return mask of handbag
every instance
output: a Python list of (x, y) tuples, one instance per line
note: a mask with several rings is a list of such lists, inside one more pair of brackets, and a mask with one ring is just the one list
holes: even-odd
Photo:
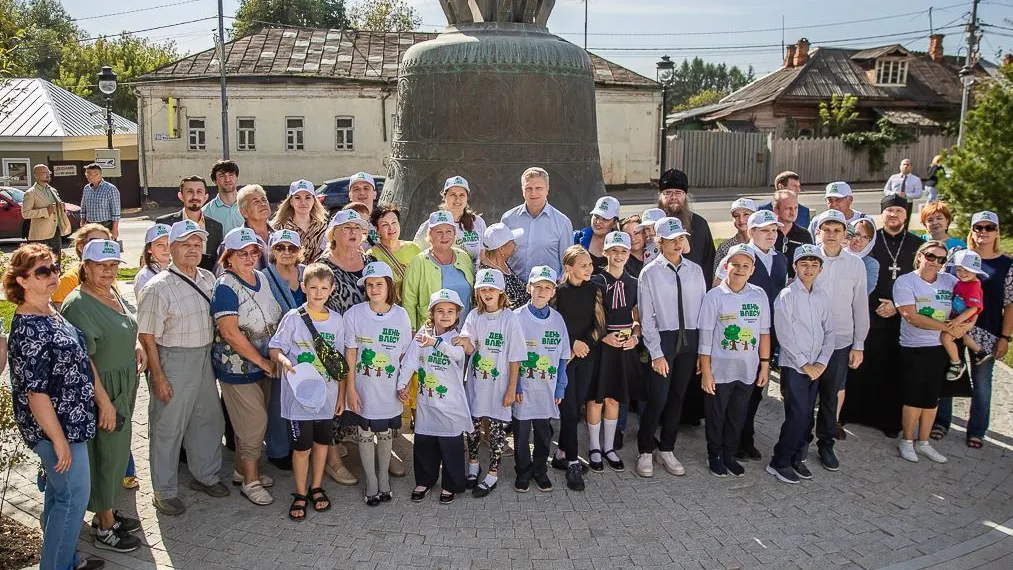
[(311, 334), (315, 351), (322, 364), (329, 375), (335, 380), (339, 382), (343, 381), (350, 369), (348, 363), (343, 354), (325, 341), (319, 333), (313, 323), (305, 307), (305, 306), (299, 308), (298, 312), (304, 323), (309, 330)]

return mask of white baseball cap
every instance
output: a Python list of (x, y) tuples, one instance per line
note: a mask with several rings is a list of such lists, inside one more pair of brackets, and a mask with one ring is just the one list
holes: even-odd
[(269, 246), (272, 247), (279, 243), (288, 243), (301, 248), (301, 240), (299, 235), (297, 232), (287, 229), (281, 229), (283, 230), (278, 230), (272, 233), (269, 238)]
[(591, 215), (596, 215), (606, 220), (615, 219), (619, 217), (620, 207), (620, 202), (615, 198), (611, 196), (604, 196), (598, 199), (594, 207), (591, 211)]
[(998, 226), (999, 224), (999, 219), (997, 214), (993, 212), (989, 211), (981, 211), (973, 214), (971, 221), (971, 227), (981, 222), (990, 222)]
[(326, 381), (317, 369), (311, 363), (303, 362), (294, 366), (292, 371), (286, 374), (286, 379), (293, 393), (294, 398), (300, 406), (310, 411), (318, 411), (322, 409), (327, 399)]
[(368, 229), (368, 222), (359, 215), (359, 213), (351, 209), (346, 210), (340, 210), (334, 214), (329, 223), (328, 228), (328, 232), (333, 227), (349, 223), (354, 223), (364, 229)]
[(841, 181), (836, 182), (832, 182), (826, 185), (825, 190), (825, 198), (844, 198), (852, 196), (852, 189), (848, 183)]
[(357, 280), (357, 287), (364, 287), (365, 281), (368, 278), (378, 278), (389, 277), (393, 279), (393, 274), (389, 265), (384, 262), (371, 262), (364, 268), (362, 277)]
[(112, 261), (122, 262), (120, 246), (116, 241), (108, 240), (94, 240), (89, 242), (84, 246), (81, 259), (85, 261), (99, 262)]
[(501, 291), (505, 291), (505, 281), (503, 273), (496, 269), (488, 268), (484, 268), (477, 271), (474, 288), (476, 290), (483, 288), (492, 288)]
[(729, 212), (732, 213), (739, 209), (745, 209), (751, 212), (756, 212), (757, 208), (754, 201), (749, 198), (739, 198), (732, 202), (729, 208)]
[(979, 254), (970, 250), (965, 249), (957, 251), (953, 254), (949, 265), (955, 268), (962, 268), (981, 276), (986, 276), (987, 272), (982, 269), (982, 260)]
[(849, 225), (847, 219), (841, 211), (831, 209), (820, 214), (816, 219), (816, 228), (819, 229), (825, 222), (836, 222), (842, 224), (847, 229)]
[(524, 231), (522, 228), (512, 229), (499, 221), (487, 227), (483, 235), (482, 241), (482, 245), (485, 249), (494, 250), (499, 248), (511, 241), (515, 241), (524, 235)]
[(624, 247), (627, 249), (631, 249), (631, 238), (628, 233), (619, 231), (614, 231), (607, 234), (604, 241), (603, 251), (606, 251), (611, 248), (618, 247)]
[(444, 288), (433, 293), (430, 298), (428, 309), (432, 309), (437, 304), (443, 302), (449, 302), (454, 304), (463, 310), (464, 306), (457, 292), (453, 290)]
[(793, 265), (802, 259), (807, 258), (813, 258), (818, 259), (821, 263), (825, 261), (825, 259), (820, 248), (811, 244), (803, 244), (797, 247), (793, 255), (792, 265)]
[(315, 188), (312, 182), (305, 179), (301, 179), (291, 182), (290, 185), (288, 195), (291, 196), (299, 192), (306, 192), (312, 195), (315, 195)]
[(783, 226), (777, 219), (774, 213), (768, 210), (759, 210), (750, 215), (747, 226), (749, 229), (765, 227), (771, 225), (775, 225), (779, 227)]
[(448, 190), (453, 187), (460, 187), (466, 190), (470, 196), (470, 187), (468, 181), (464, 178), (460, 176), (453, 176), (446, 179), (441, 195), (445, 195)]
[(355, 182), (362, 181), (368, 182), (375, 190), (376, 186), (373, 176), (365, 172), (357, 172), (350, 177), (348, 183), (349, 189)]
[(683, 226), (681, 221), (677, 218), (673, 217), (663, 217), (655, 223), (656, 236), (661, 239), (674, 239), (680, 236), (687, 236), (691, 233), (686, 231)]
[(755, 262), (755, 253), (752, 247), (747, 244), (738, 244), (731, 247), (724, 259), (726, 263), (730, 262), (732, 258), (738, 255), (745, 255), (754, 260)]
[(170, 244), (175, 242), (184, 240), (194, 234), (198, 234), (206, 241), (209, 234), (204, 230), (195, 222), (189, 219), (185, 219), (172, 225), (170, 231)]
[(428, 226), (430, 230), (440, 225), (449, 225), (456, 228), (452, 213), (445, 210), (440, 210), (430, 214)]
[(224, 251), (235, 250), (240, 250), (250, 245), (255, 245), (262, 246), (263, 243), (253, 230), (247, 227), (239, 227), (231, 230), (227, 233), (223, 241)]
[(651, 208), (643, 212), (641, 216), (641, 222), (637, 228), (641, 228), (649, 226), (654, 226), (656, 222), (666, 216), (665, 212), (661, 209), (657, 208)]
[(147, 245), (164, 236), (169, 236), (172, 228), (166, 224), (157, 223), (146, 231), (144, 244)]
[(541, 281), (547, 281), (552, 283), (555, 285), (558, 279), (557, 273), (553, 268), (543, 265), (532, 267), (527, 282), (529, 285)]

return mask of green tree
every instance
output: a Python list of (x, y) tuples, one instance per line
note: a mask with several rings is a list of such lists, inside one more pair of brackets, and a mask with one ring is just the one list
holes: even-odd
[(87, 35), (76, 24), (58, 0), (0, 0), (0, 51), (8, 50), (8, 68), (12, 75), (17, 76), (51, 79), (57, 75), (65, 44), (79, 41)]
[(963, 146), (950, 148), (944, 152), (944, 164), (949, 176), (939, 178), (940, 191), (947, 197), (947, 202), (957, 207), (959, 221), (965, 229), (970, 215), (974, 212), (985, 210), (997, 212), (1000, 217), (1010, 216), (1013, 211), (1013, 194), (1009, 189), (1009, 181), (1013, 179), (1013, 93), (1013, 65), (1007, 64), (1002, 67), (997, 78), (978, 86), (974, 95), (975, 105), (967, 114), (964, 126)]
[(274, 25), (284, 25), (304, 27), (332, 29), (345, 29), (349, 27), (344, 0), (241, 0), (233, 22), (232, 32), (233, 37), (241, 37), (253, 34), (264, 28)]
[(726, 95), (752, 82), (755, 78), (754, 68), (750, 65), (744, 73), (738, 66), (727, 67), (724, 63), (717, 64), (710, 62), (706, 62), (697, 57), (691, 61), (686, 59), (673, 70), (673, 78), (668, 82), (669, 104), (668, 113), (674, 108), (685, 104), (695, 95), (708, 90), (716, 91)]
[(718, 102), (728, 94), (724, 91), (715, 89), (705, 89), (691, 96), (688, 100), (681, 104), (675, 106), (672, 110), (677, 112), (696, 108), (714, 104)]
[(741, 332), (741, 328), (737, 324), (732, 324), (724, 329), (723, 334), (725, 340), (729, 341), (732, 350), (737, 350), (737, 345), (740, 340), (739, 336)]
[(440, 399), (443, 399), (448, 391), (448, 388), (444, 385), (439, 385), (435, 390), (438, 395)]
[(824, 136), (837, 137), (853, 131), (855, 122), (859, 116), (857, 109), (858, 98), (847, 93), (842, 97), (834, 94), (829, 102), (825, 101), (819, 102), (818, 117), (819, 115), (820, 134)]
[(403, 0), (360, 0), (350, 9), (352, 26), (359, 30), (396, 32), (417, 30), (422, 23), (422, 19), (416, 9)]

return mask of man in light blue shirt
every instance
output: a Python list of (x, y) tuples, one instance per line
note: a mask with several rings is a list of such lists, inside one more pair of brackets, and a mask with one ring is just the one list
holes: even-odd
[(238, 199), (238, 184), (239, 168), (236, 162), (231, 160), (218, 160), (211, 170), (211, 177), (216, 186), (217, 195), (204, 206), (203, 211), (206, 216), (220, 223), (223, 228), (224, 235), (226, 235), (233, 229), (244, 226), (245, 221), (239, 210)]
[(549, 190), (549, 175), (543, 168), (531, 167), (524, 171), (521, 178), (524, 203), (505, 212), (500, 220), (510, 229), (523, 229), (525, 234), (516, 240), (516, 250), (508, 261), (511, 271), (516, 275), (527, 275), (532, 267), (542, 265), (550, 266), (558, 273), (562, 272), (561, 262), (562, 254), (572, 243), (573, 228), (570, 219), (547, 202)]

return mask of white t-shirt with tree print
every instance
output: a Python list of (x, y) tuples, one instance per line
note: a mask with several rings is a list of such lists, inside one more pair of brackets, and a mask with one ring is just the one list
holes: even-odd
[(406, 310), (395, 304), (385, 315), (379, 315), (370, 309), (368, 302), (353, 305), (345, 314), (345, 347), (357, 349), (356, 362), (348, 362), (355, 370), (355, 388), (361, 402), (358, 415), (369, 420), (383, 420), (401, 416), (403, 409), (397, 393), (397, 384), (402, 358), (412, 342), (412, 334), (410, 320)]
[(477, 418), (486, 417), (502, 421), (511, 421), (511, 407), (502, 407), (502, 401), (509, 383), (510, 364), (527, 360), (527, 351), (517, 315), (506, 308), (495, 313), (480, 313), (476, 310), (471, 311), (466, 318), (461, 334), (470, 338), (476, 349), (469, 360), (466, 390), (472, 415)]

